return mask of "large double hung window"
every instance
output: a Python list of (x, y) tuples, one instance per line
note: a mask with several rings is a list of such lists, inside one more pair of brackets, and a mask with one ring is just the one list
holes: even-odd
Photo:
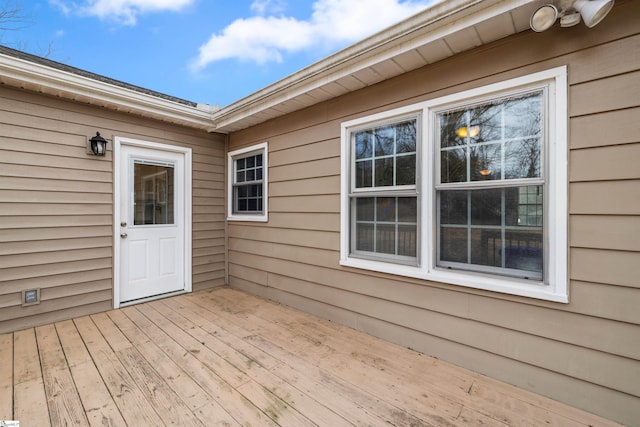
[(342, 153), (341, 261), (344, 265), (465, 286), (563, 302), (567, 301), (566, 67), (554, 69), (343, 123)]
[(441, 266), (542, 280), (543, 266), (544, 189), (545, 185), (543, 161), (544, 150), (546, 89), (542, 88), (528, 92), (511, 94), (472, 105), (436, 112), (437, 153), (439, 172), (436, 178), (437, 265)]
[(365, 126), (351, 133), (351, 155), (353, 159), (350, 198), (350, 208), (352, 212), (351, 239), (352, 251), (363, 257), (386, 259), (391, 261), (415, 264), (417, 252), (417, 198), (416, 183), (417, 117), (409, 117), (373, 126)]

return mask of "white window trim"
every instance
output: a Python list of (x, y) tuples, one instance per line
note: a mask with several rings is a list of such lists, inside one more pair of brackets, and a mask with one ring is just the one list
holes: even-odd
[[(227, 178), (227, 220), (232, 221), (243, 221), (268, 222), (268, 142), (262, 143), (229, 152), (227, 156), (227, 167), (228, 171)], [(263, 212), (254, 214), (239, 214), (233, 212), (233, 200), (234, 164), (234, 158), (239, 157), (245, 154), (262, 151), (263, 157)]]
[[(558, 302), (568, 303), (568, 243), (567, 120), (567, 66), (551, 69), (453, 94), (424, 102), (345, 122), (341, 126), (341, 230), (340, 265), (432, 281)], [(548, 229), (545, 233), (545, 276), (541, 282), (497, 275), (436, 268), (435, 232), (436, 221), (434, 181), (436, 149), (433, 134), (433, 123), (435, 111), (457, 103), (468, 103), (487, 98), (498, 97), (501, 93), (530, 88), (537, 85), (548, 85), (549, 102), (547, 136), (544, 149), (548, 151), (545, 173), (548, 184), (545, 188), (550, 202), (545, 212), (547, 219), (545, 225)], [(350, 238), (349, 193), (351, 183), (350, 176), (350, 131), (355, 128), (415, 112), (421, 113), (423, 125), (421, 139), (423, 146), (419, 153), (417, 179), (419, 198), (419, 224), (420, 242), (418, 248), (419, 266), (411, 266), (351, 257), (349, 252)]]

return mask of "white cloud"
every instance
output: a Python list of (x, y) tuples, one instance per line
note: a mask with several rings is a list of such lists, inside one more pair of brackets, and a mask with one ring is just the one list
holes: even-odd
[(50, 3), (58, 7), (66, 14), (76, 13), (82, 15), (96, 16), (102, 19), (106, 19), (113, 20), (124, 25), (135, 25), (139, 15), (144, 13), (164, 11), (177, 11), (192, 4), (195, 0), (87, 0), (81, 1), (59, 0), (50, 0)]
[(277, 62), (282, 62), (282, 52), (299, 51), (312, 44), (313, 28), (309, 23), (292, 18), (260, 17), (237, 20), (223, 30), (222, 34), (212, 36), (208, 42), (200, 48), (200, 54), (195, 64), (196, 68), (202, 68), (212, 62), (227, 58), (233, 58), (252, 61), (261, 64), (272, 61)]
[(250, 9), (255, 12), (259, 15), (264, 15), (268, 13), (275, 14), (282, 13), (286, 8), (286, 2), (283, 0), (256, 0), (251, 4)]
[[(318, 48), (327, 49), (338, 47), (357, 41), (416, 13), (428, 6), (434, 0), (417, 0), (413, 1), (391, 0), (318, 0), (313, 3), (313, 12), (309, 20), (301, 20), (284, 16), (257, 16), (236, 20), (219, 33), (213, 34), (209, 40), (199, 48), (199, 55), (192, 65), (194, 69), (201, 69), (213, 62), (226, 59), (235, 59), (251, 61), (260, 64), (272, 61), (281, 63), (284, 54)], [(255, 0), (250, 8), (262, 15), (267, 12), (273, 13), (273, 5), (283, 5), (277, 0)]]

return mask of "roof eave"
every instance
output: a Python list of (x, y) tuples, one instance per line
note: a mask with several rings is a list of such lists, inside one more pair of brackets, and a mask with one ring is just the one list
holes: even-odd
[(194, 107), (115, 85), (29, 61), (7, 55), (1, 55), (2, 59), (0, 63), (0, 83), (10, 86), (32, 90), (49, 95), (132, 114), (209, 131), (214, 130), (211, 108), (204, 108)]
[[(0, 52), (0, 83), (127, 113), (213, 132), (228, 133), (243, 129), (322, 101), (308, 95), (314, 92), (324, 92), (323, 99), (339, 96), (326, 89), (340, 81), (383, 64), (395, 61), (399, 56), (429, 45), (434, 45), (449, 36), (455, 37), (477, 25), (518, 9), (529, 9), (540, 0), (448, 0), (439, 3), (399, 23), (342, 50), (221, 109), (179, 100), (149, 91), (149, 93), (131, 85), (121, 84), (110, 79), (103, 80), (97, 76), (78, 74), (53, 66), (6, 54)], [(493, 34), (491, 40), (467, 41), (446, 53), (451, 56), (528, 28), (529, 11), (525, 10), (526, 18), (520, 12), (518, 22), (507, 24), (510, 32)], [(407, 70), (399, 70), (360, 85), (360, 88), (401, 74)], [(441, 61), (446, 55), (431, 58), (423, 58), (425, 62), (414, 67)], [(360, 89), (357, 87), (341, 88), (341, 94)]]
[[(449, 35), (466, 29), (500, 14), (534, 2), (531, 0), (448, 0), (437, 4), (389, 28), (344, 49), (246, 97), (220, 109), (212, 115), (217, 131), (227, 132), (242, 129), (244, 121), (258, 114), (339, 79), (415, 48), (438, 40)], [(468, 50), (479, 45), (468, 45)], [(255, 120), (249, 125), (256, 125)]]

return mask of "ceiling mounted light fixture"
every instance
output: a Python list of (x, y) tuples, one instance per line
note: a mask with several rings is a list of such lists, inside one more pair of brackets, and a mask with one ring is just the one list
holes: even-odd
[(542, 32), (552, 27), (559, 17), (561, 27), (570, 27), (576, 25), (582, 19), (588, 28), (592, 28), (602, 21), (610, 11), (614, 4), (614, 0), (557, 0), (558, 6), (551, 4), (546, 4), (537, 8), (532, 15), (530, 21), (530, 26), (533, 31), (538, 32)]
[(530, 26), (533, 31), (538, 32), (542, 32), (548, 29), (553, 26), (557, 19), (558, 15), (558, 11), (556, 7), (552, 4), (547, 4), (539, 7), (533, 14), (530, 21)]
[(602, 21), (610, 11), (614, 4), (614, 0), (576, 0), (573, 6), (580, 14), (585, 24), (588, 28), (592, 28)]

